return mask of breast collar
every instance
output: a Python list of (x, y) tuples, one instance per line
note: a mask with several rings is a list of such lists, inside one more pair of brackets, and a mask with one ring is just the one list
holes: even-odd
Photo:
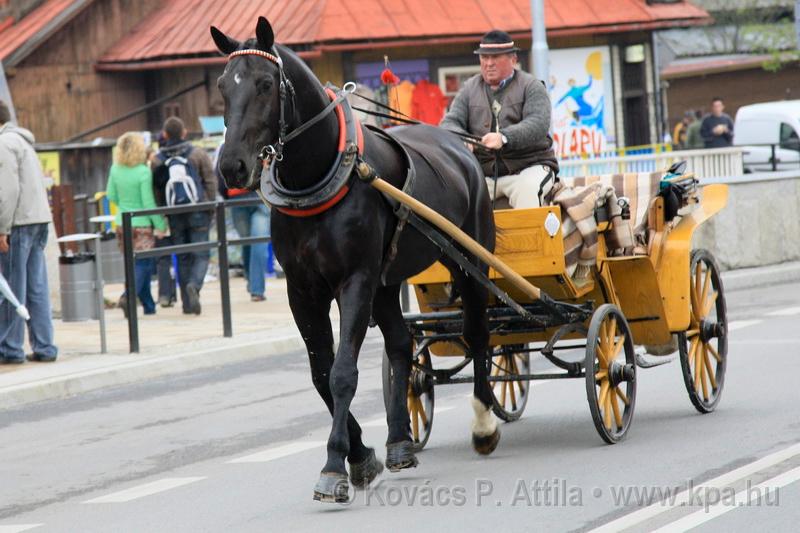
[[(301, 190), (290, 190), (282, 186), (276, 171), (276, 165), (265, 162), (261, 176), (261, 192), (268, 203), (284, 214), (296, 217), (310, 217), (321, 213), (331, 208), (344, 198), (349, 191), (357, 156), (363, 153), (363, 133), (360, 124), (347, 100), (343, 99), (334, 109), (339, 125), (339, 136), (336, 159), (325, 177), (311, 187)], [(325, 90), (333, 102), (339, 94), (335, 87), (326, 85)]]

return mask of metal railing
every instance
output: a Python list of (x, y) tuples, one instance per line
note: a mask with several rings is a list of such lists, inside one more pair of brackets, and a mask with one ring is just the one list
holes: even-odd
[[(765, 171), (764, 167), (768, 167), (773, 172), (781, 170), (789, 170), (800, 168), (800, 143), (777, 143), (750, 144), (741, 146), (744, 152), (745, 160), (745, 168), (747, 172), (752, 172)], [(763, 148), (763, 154), (766, 158), (762, 160), (757, 159), (760, 151), (759, 148)], [(790, 156), (788, 162), (784, 157), (788, 155)], [(746, 156), (756, 155), (756, 158)]]
[[(224, 337), (233, 337), (229, 280), (228, 247), (238, 245), (250, 245), (272, 241), (269, 237), (245, 237), (228, 241), (226, 231), (226, 208), (256, 205), (260, 204), (261, 199), (240, 199), (215, 202), (207, 202), (188, 205), (132, 211), (122, 213), (123, 242), (125, 273), (125, 288), (127, 296), (127, 307), (129, 342), (129, 352), (135, 353), (140, 351), (137, 312), (137, 297), (135, 287), (135, 272), (134, 263), (136, 259), (156, 258), (168, 255), (196, 252), (217, 249), (218, 253), (220, 286), (222, 309), (223, 333)], [(215, 240), (162, 247), (141, 251), (133, 251), (132, 218), (137, 216), (186, 214), (201, 211), (214, 211), (218, 236)]]
[(602, 157), (587, 159), (563, 161), (559, 163), (561, 176), (566, 177), (628, 173), (651, 172), (663, 171), (675, 163), (684, 160), (688, 163), (687, 170), (705, 178), (732, 176), (742, 175), (744, 171), (743, 162), (744, 147), (731, 147), (727, 148), (671, 151), (619, 157)]

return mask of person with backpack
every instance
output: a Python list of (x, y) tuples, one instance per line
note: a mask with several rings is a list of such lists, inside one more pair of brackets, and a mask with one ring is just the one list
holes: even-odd
[[(154, 183), (163, 197), (167, 206), (195, 204), (215, 200), (217, 184), (211, 159), (203, 150), (195, 148), (186, 139), (187, 132), (183, 121), (177, 117), (170, 117), (163, 125), (164, 145), (154, 157), (153, 164)], [(209, 251), (178, 254), (178, 273), (183, 314), (201, 314), (201, 307), (199, 295), (208, 266), (210, 255)], [(207, 211), (167, 215), (172, 242), (176, 245), (208, 241), (211, 221), (211, 213)]]

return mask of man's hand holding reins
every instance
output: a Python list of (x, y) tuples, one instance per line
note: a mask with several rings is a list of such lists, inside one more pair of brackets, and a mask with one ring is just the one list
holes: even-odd
[(501, 133), (495, 132), (489, 132), (482, 137), (481, 141), (488, 149), (497, 150), (501, 149), (504, 145)]

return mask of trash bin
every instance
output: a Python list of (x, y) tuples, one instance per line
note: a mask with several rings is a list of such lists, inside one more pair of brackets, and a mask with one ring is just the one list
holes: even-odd
[(105, 283), (123, 283), (125, 278), (124, 269), (124, 258), (119, 248), (116, 234), (112, 232), (105, 232), (101, 234), (100, 243), (100, 256), (102, 275)]
[(95, 253), (80, 253), (73, 255), (64, 255), (59, 257), (60, 290), (62, 309), (62, 320), (66, 322), (84, 321), (98, 319), (97, 298), (95, 291), (96, 275), (94, 262), (95, 258)]

